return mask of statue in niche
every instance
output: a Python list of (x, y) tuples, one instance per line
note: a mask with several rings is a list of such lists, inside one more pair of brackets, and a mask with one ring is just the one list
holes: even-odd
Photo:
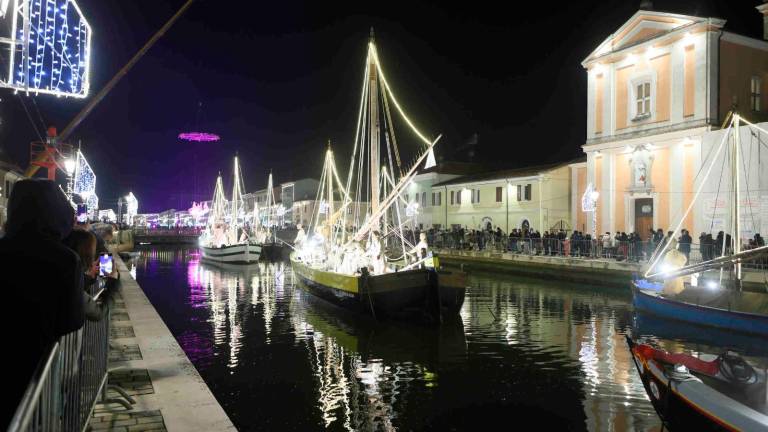
[(630, 162), (630, 166), (632, 171), (631, 184), (631, 188), (636, 189), (648, 189), (651, 187), (650, 170), (650, 166), (653, 160), (653, 156), (645, 146), (637, 146), (634, 150)]
[(641, 161), (635, 165), (635, 187), (647, 187), (647, 173), (646, 166), (644, 162)]

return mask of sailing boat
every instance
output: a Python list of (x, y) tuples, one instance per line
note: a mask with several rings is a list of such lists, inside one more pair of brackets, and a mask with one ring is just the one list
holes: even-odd
[[(732, 185), (730, 224), (730, 243), (723, 241), (721, 256), (696, 264), (676, 265), (671, 257), (679, 253), (667, 243), (653, 258), (644, 278), (632, 282), (633, 304), (636, 310), (675, 320), (764, 336), (768, 336), (768, 294), (741, 291), (742, 263), (768, 255), (768, 245), (743, 251), (741, 237), (741, 208), (740, 167), (743, 163), (740, 153), (740, 123), (744, 122), (749, 127), (768, 133), (734, 113), (729, 125), (706, 170), (705, 179), (709, 176), (720, 154), (727, 148), (729, 157), (723, 163), (729, 162)], [(706, 184), (702, 181), (692, 201), (674, 232), (673, 238), (679, 234), (683, 221), (691, 210)], [(733, 273), (727, 281), (724, 277), (725, 270)], [(704, 272), (718, 271), (714, 278)], [(690, 283), (686, 283), (682, 278), (691, 275)], [(733, 282), (730, 288), (726, 287), (728, 281)], [(710, 279), (705, 283), (701, 283), (706, 277)]]
[[(409, 220), (401, 212), (403, 190), (411, 181), (440, 138), (432, 140), (425, 137), (405, 114), (392, 92), (384, 76), (371, 31), (365, 68), (355, 142), (346, 183), (342, 185), (330, 146), (326, 152), (313, 221), (307, 240), (300, 243), (291, 255), (291, 262), (295, 273), (309, 291), (330, 301), (381, 318), (425, 318), (432, 321), (440, 321), (444, 315), (456, 316), (464, 301), (466, 285), (466, 273), (440, 269), (438, 259), (409, 243), (402, 230)], [(390, 100), (406, 123), (424, 144), (419, 156), (409, 168), (402, 166), (390, 110)], [(407, 258), (415, 249), (418, 257), (409, 262)], [(384, 142), (386, 150), (385, 157), (381, 157)]]
[(261, 246), (262, 256), (272, 259), (280, 258), (282, 255), (282, 245), (278, 242), (277, 235), (278, 222), (277, 218), (278, 208), (274, 195), (273, 176), (271, 171), (268, 178), (267, 193), (265, 204), (265, 208), (259, 209), (258, 204), (254, 204), (253, 220), (252, 224), (253, 228), (253, 234), (252, 241)]
[(208, 220), (208, 224), (204, 234), (200, 239), (202, 256), (205, 261), (232, 264), (250, 264), (258, 262), (261, 252), (261, 245), (255, 244), (249, 241), (246, 231), (244, 220), (245, 207), (242, 195), (242, 177), (239, 165), (238, 155), (234, 159), (233, 184), (232, 200), (229, 204), (229, 213), (227, 209), (227, 201), (224, 194), (221, 174), (217, 177), (212, 206)]

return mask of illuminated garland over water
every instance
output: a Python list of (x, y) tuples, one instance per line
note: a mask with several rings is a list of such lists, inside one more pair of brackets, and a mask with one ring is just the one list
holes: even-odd
[(194, 142), (215, 142), (220, 140), (219, 136), (215, 134), (202, 132), (189, 132), (185, 133), (181, 133), (178, 137), (180, 140)]
[[(89, 76), (91, 29), (75, 0), (14, 0), (11, 12), (13, 16), (9, 82), (13, 88), (18, 90), (52, 94), (58, 96), (87, 97), (89, 89)], [(29, 18), (25, 26), (24, 16), (27, 12)]]

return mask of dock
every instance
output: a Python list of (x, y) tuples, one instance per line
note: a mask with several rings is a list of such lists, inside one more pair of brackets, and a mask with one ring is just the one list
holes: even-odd
[[(132, 278), (125, 264), (116, 253), (114, 260), (121, 274), (120, 289), (111, 314), (109, 368), (109, 384), (119, 386), (136, 401), (129, 411), (117, 403), (97, 404), (90, 422), (90, 427), (93, 432), (108, 431), (124, 432), (145, 431), (235, 431), (235, 427), (223, 409), (171, 333), (136, 281)], [(117, 393), (110, 388), (107, 392), (108, 397), (118, 397)]]

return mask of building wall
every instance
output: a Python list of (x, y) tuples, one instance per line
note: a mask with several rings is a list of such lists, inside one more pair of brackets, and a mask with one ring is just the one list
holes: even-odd
[[(441, 206), (433, 208), (433, 221), (444, 227), (460, 226), (469, 229), (485, 228), (489, 221), (493, 229), (500, 227), (505, 233), (517, 228), (522, 228), (523, 222), (527, 220), (530, 228), (543, 232), (549, 229), (559, 221), (563, 221), (566, 226), (571, 224), (572, 194), (572, 174), (568, 164), (535, 176), (519, 178), (502, 178), (443, 186), (432, 186), (432, 192), (441, 192), (443, 197)], [(530, 199), (525, 200), (525, 185), (530, 185)], [(479, 191), (479, 201), (472, 203), (473, 192)], [(497, 190), (501, 191), (501, 200), (497, 201)], [(520, 199), (518, 199), (518, 185), (520, 189)], [(451, 204), (451, 193), (455, 200)], [(461, 202), (457, 202), (460, 194)]]
[[(300, 200), (293, 203), (291, 215), (292, 223), (296, 225), (301, 224), (306, 229), (314, 224), (314, 214), (318, 201), (313, 200)], [(355, 226), (355, 222), (352, 218), (354, 210), (356, 204), (352, 203), (347, 209), (346, 227), (349, 228)], [(361, 214), (365, 214), (368, 210), (368, 203), (358, 203)], [(343, 203), (337, 200), (334, 204), (334, 208), (339, 209)]]
[[(724, 36), (720, 43), (720, 72), (719, 115), (722, 122), (735, 103), (742, 115), (754, 121), (766, 120), (765, 111), (768, 111), (766, 91), (768, 87), (768, 43), (734, 35)], [(751, 76), (757, 76), (762, 80), (761, 93), (762, 93), (761, 102), (763, 112), (759, 113), (752, 112), (750, 103), (751, 91)]]
[[(588, 92), (587, 103), (587, 144), (642, 134), (646, 135), (653, 130), (666, 131), (694, 123), (699, 124), (708, 122), (708, 87), (716, 83), (716, 75), (706, 69), (717, 56), (707, 45), (707, 39), (716, 38), (717, 32), (697, 30), (685, 35), (664, 36), (642, 44), (606, 61), (587, 63)], [(637, 119), (633, 114), (634, 95), (636, 84), (643, 79), (651, 80), (652, 114), (648, 119)]]

